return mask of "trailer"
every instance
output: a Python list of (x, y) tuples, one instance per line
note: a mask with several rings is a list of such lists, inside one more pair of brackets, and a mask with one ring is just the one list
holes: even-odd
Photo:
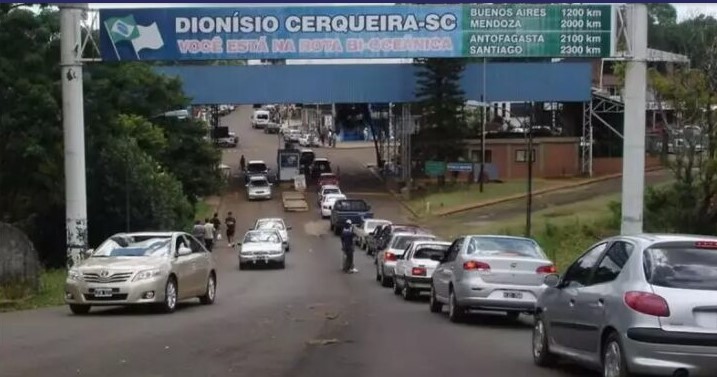
[(282, 199), (284, 210), (287, 212), (305, 212), (309, 210), (309, 206), (304, 193), (296, 191), (284, 191), (282, 194)]

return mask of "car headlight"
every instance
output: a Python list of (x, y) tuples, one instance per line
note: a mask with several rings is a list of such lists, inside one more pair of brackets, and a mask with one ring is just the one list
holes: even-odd
[(150, 279), (161, 275), (161, 270), (159, 269), (150, 269), (152, 270), (146, 270), (138, 272), (132, 281), (138, 281)]
[(78, 270), (74, 269), (70, 269), (68, 272), (68, 279), (77, 281), (81, 281), (83, 280), (83, 276), (81, 272)]

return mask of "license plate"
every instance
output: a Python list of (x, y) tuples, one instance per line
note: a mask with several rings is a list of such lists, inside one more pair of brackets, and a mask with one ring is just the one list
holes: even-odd
[(104, 298), (108, 297), (112, 297), (113, 294), (112, 289), (108, 288), (96, 288), (94, 291), (94, 296), (96, 297), (100, 297)]
[(519, 292), (504, 292), (503, 295), (504, 298), (511, 299), (522, 299), (523, 297), (523, 293)]

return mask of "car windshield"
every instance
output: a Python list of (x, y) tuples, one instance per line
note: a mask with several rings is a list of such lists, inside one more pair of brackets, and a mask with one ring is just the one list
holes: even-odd
[(431, 240), (436, 237), (426, 235), (422, 236), (410, 235), (404, 236), (395, 236), (391, 244), (390, 249), (402, 250), (406, 249), (411, 243), (416, 241), (423, 240)]
[(545, 257), (539, 246), (535, 241), (528, 239), (501, 237), (472, 237), (467, 247), (467, 254), (471, 255), (487, 257), (506, 257), (535, 258), (544, 259)]
[(445, 254), (449, 246), (445, 245), (426, 245), (424, 246), (420, 246), (413, 256), (414, 259), (430, 259), (434, 257), (440, 257), (442, 258)]
[(251, 173), (262, 173), (266, 171), (267, 170), (267, 166), (263, 163), (252, 163), (247, 166), (247, 170)]
[(323, 190), (323, 194), (324, 196), (332, 194), (339, 194), (341, 193), (340, 189), (336, 188), (328, 188)]
[(256, 229), (261, 229), (266, 230), (270, 229), (283, 230), (285, 229), (284, 223), (282, 221), (276, 220), (263, 220), (258, 222), (255, 228)]
[(314, 162), (314, 166), (313, 168), (321, 172), (326, 172), (331, 171), (330, 165), (329, 162), (325, 161), (321, 161), (317, 162), (316, 161)]
[(244, 244), (251, 243), (280, 243), (281, 241), (279, 236), (276, 232), (272, 231), (254, 231), (247, 233), (244, 239)]
[(336, 204), (335, 209), (339, 211), (362, 212), (368, 212), (368, 205), (362, 200), (342, 200)]
[(374, 231), (377, 227), (382, 225), (387, 224), (387, 222), (379, 221), (374, 221), (368, 220), (370, 221), (366, 221), (365, 226), (365, 231), (369, 233)]
[(647, 281), (652, 285), (670, 288), (698, 290), (717, 290), (717, 250), (685, 248), (661, 248), (659, 249), (649, 249), (644, 252), (644, 268)]
[(116, 236), (107, 240), (92, 254), (92, 258), (111, 257), (154, 257), (165, 256), (170, 253), (171, 237), (164, 237), (150, 236), (146, 237), (138, 236)]
[(262, 120), (267, 120), (269, 119), (269, 115), (264, 113), (261, 113), (256, 115), (256, 118)]
[(261, 179), (263, 180), (254, 180), (250, 181), (251, 186), (256, 187), (266, 187), (269, 185), (267, 180)]

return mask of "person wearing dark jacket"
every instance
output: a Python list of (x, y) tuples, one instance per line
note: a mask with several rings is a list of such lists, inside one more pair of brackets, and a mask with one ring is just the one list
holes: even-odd
[(359, 271), (354, 268), (354, 237), (351, 220), (347, 220), (345, 225), (341, 233), (342, 250), (344, 254), (343, 272), (348, 273), (355, 273)]

